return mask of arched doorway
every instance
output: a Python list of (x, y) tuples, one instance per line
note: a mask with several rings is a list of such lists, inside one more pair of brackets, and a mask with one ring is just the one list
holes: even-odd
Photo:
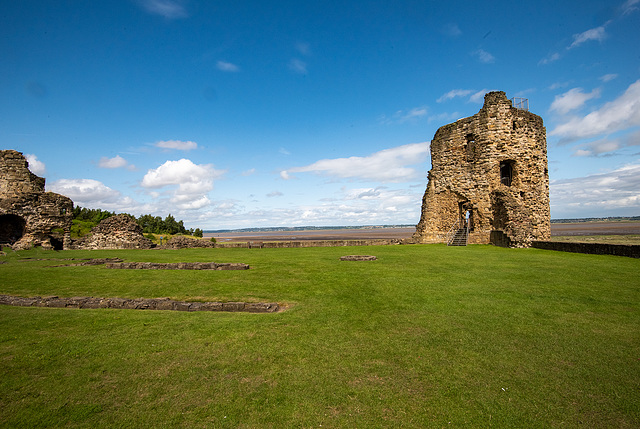
[(12, 245), (22, 238), (25, 232), (26, 222), (22, 217), (11, 214), (6, 214), (4, 215), (0, 215), (0, 245)]

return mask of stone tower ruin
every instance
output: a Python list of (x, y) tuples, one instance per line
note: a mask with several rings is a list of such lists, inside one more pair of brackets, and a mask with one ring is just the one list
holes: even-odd
[(68, 248), (70, 243), (70, 231), (73, 214), (73, 201), (67, 197), (51, 192), (45, 192), (45, 179), (35, 175), (28, 168), (28, 162), (22, 154), (14, 150), (0, 150), (0, 247), (4, 245), (10, 245), (16, 250), (24, 249), (36, 246), (41, 246), (46, 249), (59, 249)]
[(444, 126), (438, 129), (431, 143), (431, 155), (432, 167), (428, 174), (428, 184), (423, 198), (421, 217), (413, 237), (414, 242), (425, 243), (447, 242), (449, 236), (458, 229), (465, 228), (468, 232), (468, 243), (491, 243), (504, 246), (527, 247), (533, 240), (548, 240), (550, 236), (549, 182), (547, 161), (546, 132), (542, 118), (525, 110), (513, 107), (503, 91), (486, 93), (483, 106), (477, 114)]

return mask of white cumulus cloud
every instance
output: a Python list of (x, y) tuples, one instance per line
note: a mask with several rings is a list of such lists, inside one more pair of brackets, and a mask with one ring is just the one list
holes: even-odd
[(43, 176), (46, 172), (46, 168), (44, 163), (37, 159), (37, 156), (33, 154), (25, 154), (25, 158), (26, 158), (29, 164), (29, 170), (33, 173), (39, 176)]
[(219, 178), (225, 172), (216, 170), (210, 164), (198, 165), (187, 159), (181, 159), (177, 161), (167, 161), (156, 169), (150, 169), (142, 179), (141, 186), (148, 189), (154, 189), (169, 188), (171, 196), (170, 201), (182, 209), (195, 209), (204, 207), (210, 203), (207, 195), (213, 188), (214, 179)]
[(197, 149), (198, 146), (196, 142), (190, 141), (170, 140), (165, 141), (159, 141), (154, 144), (157, 147), (165, 149), (170, 149), (187, 151)]
[(72, 199), (76, 205), (94, 207), (100, 204), (104, 205), (103, 209), (113, 206), (113, 204), (118, 202), (122, 197), (120, 192), (111, 188), (96, 180), (90, 179), (61, 179), (47, 186), (48, 190), (64, 195)]
[(291, 178), (291, 173), (311, 172), (338, 178), (353, 178), (385, 182), (401, 182), (414, 179), (422, 172), (408, 166), (422, 163), (427, 159), (429, 152), (429, 142), (405, 145), (380, 151), (365, 157), (355, 157), (320, 160), (310, 165), (299, 167), (294, 167), (281, 172), (280, 174), (283, 179)]
[(133, 171), (136, 167), (128, 163), (125, 159), (118, 155), (114, 156), (116, 157), (110, 158), (106, 157), (102, 157), (98, 162), (98, 166), (101, 168), (110, 169), (125, 168)]
[(623, 94), (614, 100), (605, 104), (599, 109), (594, 111), (583, 117), (574, 117), (570, 118), (565, 122), (559, 125), (548, 134), (551, 136), (559, 136), (565, 141), (578, 140), (576, 139), (595, 137), (600, 135), (609, 134), (636, 126), (640, 126), (640, 79), (629, 86)]

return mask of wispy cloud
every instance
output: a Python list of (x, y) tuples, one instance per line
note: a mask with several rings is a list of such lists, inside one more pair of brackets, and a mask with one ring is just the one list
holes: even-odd
[(606, 83), (615, 79), (618, 77), (618, 74), (606, 74), (602, 76), (599, 79)]
[(305, 42), (300, 42), (296, 43), (295, 48), (301, 55), (308, 56), (311, 54), (311, 49), (309, 43)]
[(591, 29), (587, 30), (581, 33), (574, 34), (573, 39), (574, 39), (570, 46), (566, 49), (571, 49), (581, 45), (586, 42), (591, 40), (600, 41), (604, 40), (607, 36), (605, 30), (605, 25)]
[(639, 9), (638, 5), (640, 4), (640, 0), (627, 0), (621, 7), (623, 15), (627, 15)]
[(282, 192), (278, 191), (273, 191), (265, 195), (269, 198), (280, 197), (284, 195)]
[(555, 52), (544, 58), (540, 60), (538, 64), (540, 65), (544, 65), (549, 64), (558, 60), (561, 58), (561, 54), (557, 52)]
[(307, 166), (295, 167), (282, 171), (280, 174), (283, 179), (290, 179), (292, 173), (310, 172), (337, 178), (350, 178), (383, 182), (402, 182), (412, 180), (424, 173), (409, 166), (423, 163), (427, 159), (429, 152), (429, 144), (425, 142), (405, 145), (380, 151), (365, 157), (353, 157), (321, 160)]
[(591, 93), (584, 93), (582, 88), (573, 88), (563, 94), (556, 96), (550, 107), (550, 111), (554, 111), (564, 115), (573, 110), (579, 109), (581, 107), (589, 100), (600, 96), (600, 89), (596, 88)]
[(562, 217), (577, 216), (583, 217), (588, 216), (605, 216), (614, 211), (620, 213), (637, 214), (640, 209), (640, 164), (636, 163), (623, 166), (610, 172), (592, 175), (584, 177), (556, 181), (552, 181), (550, 185), (550, 194), (553, 213), (561, 213)]
[(449, 23), (445, 24), (442, 28), (442, 33), (450, 37), (457, 37), (463, 34), (457, 23)]
[(598, 157), (603, 157), (619, 155), (622, 154), (618, 151), (627, 147), (640, 146), (640, 130), (612, 140), (607, 138), (601, 139), (577, 146), (574, 151), (573, 156)]
[(485, 88), (479, 91), (472, 89), (455, 89), (448, 92), (444, 94), (435, 101), (440, 103), (459, 97), (463, 98), (465, 97), (469, 97), (467, 101), (474, 103), (482, 103), (485, 94), (490, 91)]
[(422, 118), (426, 117), (428, 114), (428, 108), (424, 106), (417, 107), (407, 110), (397, 110), (390, 118), (383, 114), (379, 119), (379, 121), (384, 124), (403, 123), (416, 120)]
[(610, 153), (615, 151), (621, 148), (620, 142), (616, 140), (603, 139), (594, 141), (576, 148), (574, 151), (573, 156), (587, 156), (591, 157)]
[(573, 117), (562, 123), (549, 133), (550, 136), (559, 136), (565, 142), (571, 141), (583, 138), (589, 138), (613, 133), (633, 127), (640, 126), (640, 79), (629, 86), (623, 94), (614, 100), (605, 104), (599, 109), (592, 112), (583, 117)]
[(196, 142), (190, 141), (168, 140), (166, 141), (158, 141), (153, 145), (159, 148), (166, 149), (180, 150), (187, 151), (197, 149), (198, 146)]
[(485, 89), (478, 91), (471, 95), (469, 99), (469, 103), (470, 102), (481, 104), (484, 102), (484, 96), (490, 91), (486, 89)]
[(130, 170), (135, 170), (135, 166), (131, 164), (119, 155), (114, 156), (116, 157), (110, 158), (106, 157), (102, 157), (98, 162), (98, 168), (112, 169), (123, 168)]
[(146, 173), (141, 182), (141, 187), (149, 189), (154, 189), (169, 188), (170, 198), (170, 202), (181, 209), (189, 210), (194, 209), (199, 209), (210, 204), (210, 201), (207, 195), (213, 188), (214, 179), (221, 177), (224, 173), (224, 171), (215, 170), (211, 164), (205, 164), (199, 165), (194, 163), (188, 159), (181, 159), (177, 161), (167, 161), (155, 169), (151, 169)]
[(241, 69), (238, 66), (232, 63), (220, 60), (216, 62), (216, 67), (220, 70), (226, 72), (237, 72)]
[(478, 49), (472, 53), (474, 55), (473, 56), (477, 57), (480, 62), (486, 64), (494, 63), (495, 61), (495, 57), (490, 53), (482, 49)]
[(307, 65), (306, 62), (296, 58), (294, 58), (290, 60), (288, 65), (290, 70), (298, 74), (306, 74), (308, 73), (307, 69)]
[(168, 19), (176, 19), (188, 17), (188, 14), (184, 6), (182, 1), (174, 0), (139, 0), (139, 2), (146, 11), (150, 13), (162, 16)]
[(46, 168), (44, 163), (38, 159), (36, 155), (32, 154), (25, 154), (25, 158), (27, 159), (29, 166), (29, 170), (33, 173), (39, 176), (43, 176), (46, 172)]
[(444, 94), (435, 101), (439, 103), (458, 97), (465, 97), (475, 92), (475, 90), (467, 89), (454, 89)]

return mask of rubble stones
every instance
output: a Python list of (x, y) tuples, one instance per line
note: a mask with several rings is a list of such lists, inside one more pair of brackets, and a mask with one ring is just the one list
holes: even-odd
[(29, 307), (68, 308), (91, 309), (105, 308), (118, 309), (188, 311), (215, 311), (261, 313), (272, 313), (280, 311), (280, 306), (276, 303), (216, 302), (196, 302), (174, 301), (168, 298), (136, 299), (81, 297), (61, 298), (57, 296), (37, 297), (22, 297), (7, 295), (0, 295), (0, 305), (7, 305)]
[(485, 95), (484, 106), (476, 115), (456, 121), (438, 129), (431, 143), (431, 156), (432, 168), (428, 174), (428, 184), (423, 198), (421, 217), (412, 241), (422, 243), (444, 242), (448, 233), (452, 228), (468, 223), (471, 230), (468, 238), (471, 243), (493, 243), (519, 247), (528, 246), (534, 240), (546, 240), (550, 238), (549, 182), (547, 162), (546, 133), (542, 118), (529, 112), (512, 107), (504, 92), (491, 92)]
[(67, 197), (50, 192), (45, 192), (45, 179), (35, 175), (29, 170), (27, 161), (23, 154), (14, 150), (0, 150), (0, 245), (9, 245), (15, 250), (27, 249), (36, 246), (41, 246), (46, 249), (62, 250), (70, 247), (70, 231), (73, 214), (73, 202)]

